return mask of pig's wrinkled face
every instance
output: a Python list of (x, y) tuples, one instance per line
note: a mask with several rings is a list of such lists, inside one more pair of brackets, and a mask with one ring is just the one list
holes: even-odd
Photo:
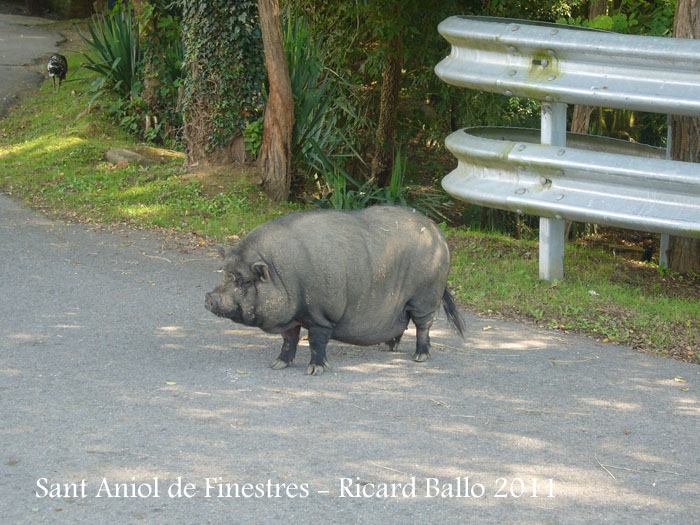
[(269, 282), (269, 270), (267, 264), (261, 261), (247, 263), (235, 255), (231, 249), (220, 248), (220, 253), (224, 257), (223, 272), (223, 282), (217, 286), (213, 292), (206, 294), (205, 303), (205, 308), (218, 316), (228, 318), (235, 322), (250, 326), (260, 326), (264, 323), (257, 306), (260, 300), (259, 295), (260, 287)]

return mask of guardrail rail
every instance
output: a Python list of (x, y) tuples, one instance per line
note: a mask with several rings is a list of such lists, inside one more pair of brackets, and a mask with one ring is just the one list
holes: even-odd
[(565, 219), (662, 234), (662, 263), (668, 235), (700, 237), (700, 164), (667, 160), (668, 154), (665, 150), (609, 138), (566, 134), (566, 104), (579, 104), (700, 117), (700, 40), (625, 35), (547, 23), (480, 17), (449, 17), (437, 29), (452, 45), (451, 53), (436, 66), (435, 72), (442, 80), (453, 85), (542, 101), (541, 130), (511, 130), (507, 128), (474, 128), (456, 131), (447, 138), (446, 146), (458, 159), (458, 167), (443, 179), (443, 187), (452, 196), (475, 204), (540, 216), (540, 277), (548, 280), (563, 279)]

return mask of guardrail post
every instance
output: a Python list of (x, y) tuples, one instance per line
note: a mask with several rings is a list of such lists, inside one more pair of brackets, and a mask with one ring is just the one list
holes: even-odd
[(457, 131), (447, 137), (446, 146), (459, 160), (458, 166), (441, 181), (444, 189), (453, 197), (483, 206), (540, 216), (539, 276), (550, 281), (563, 278), (565, 219), (662, 234), (661, 265), (666, 258), (668, 235), (696, 237), (700, 231), (700, 172), (697, 164), (663, 159), (663, 152), (630, 143), (593, 136), (566, 135), (566, 103), (694, 117), (700, 117), (700, 40), (617, 34), (551, 24), (484, 17), (452, 16), (440, 23), (438, 29), (451, 45), (451, 52), (434, 68), (438, 77), (451, 85), (541, 101), (543, 106), (539, 145), (535, 137), (506, 139), (501, 131), (491, 136), (475, 127)]
[[(539, 278), (549, 281), (559, 280), (563, 279), (565, 236), (565, 220), (560, 218), (548, 218), (540, 217), (539, 246)], [(566, 104), (543, 102), (542, 106), (541, 123), (541, 143), (564, 147), (566, 143)]]

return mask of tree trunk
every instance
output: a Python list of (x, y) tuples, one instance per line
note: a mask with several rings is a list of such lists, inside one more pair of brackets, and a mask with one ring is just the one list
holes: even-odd
[[(671, 155), (672, 159), (689, 162), (700, 162), (700, 118), (676, 116), (671, 117), (672, 135), (672, 144)], [(687, 273), (691, 271), (700, 272), (700, 239), (672, 237), (669, 242), (668, 260), (669, 268), (680, 273)], [(678, 0), (674, 23), (674, 37), (679, 38), (700, 38), (700, 0)]]
[(380, 100), (380, 111), (376, 139), (375, 154), (371, 166), (371, 177), (381, 186), (386, 186), (390, 183), (393, 163), (393, 154), (395, 143), (401, 73), (402, 41), (401, 34), (397, 33), (391, 41), (387, 53), (387, 66), (383, 73)]
[(33, 16), (41, 14), (41, 4), (40, 0), (25, 0), (25, 10), (27, 15)]
[[(146, 59), (144, 66), (144, 83), (140, 95), (148, 107), (151, 111), (155, 110), (157, 103), (157, 97), (156, 92), (160, 84), (159, 74), (155, 69), (148, 52), (144, 54)], [(155, 26), (155, 18), (151, 15), (145, 24), (140, 24), (140, 36), (142, 44), (142, 49), (150, 51), (156, 54), (161, 63), (164, 60), (158, 32)], [(137, 18), (140, 22), (144, 21), (145, 10), (146, 6), (146, 0), (131, 0), (132, 5)]]
[[(575, 133), (580, 133), (587, 134), (589, 129), (591, 116), (594, 109), (592, 106), (580, 105), (575, 105), (574, 108), (571, 127), (571, 131)], [(597, 16), (606, 14), (607, 10), (607, 0), (591, 0), (589, 4), (589, 11), (588, 16), (589, 20), (594, 20)]]
[[(590, 120), (595, 107), (578, 104), (574, 106), (570, 131), (574, 133), (588, 134), (590, 126)], [(588, 17), (590, 21), (601, 15), (606, 14), (607, 10), (607, 0), (591, 0), (589, 4), (589, 8)], [(565, 238), (569, 238), (573, 223), (572, 221), (566, 221), (565, 232)]]
[(263, 141), (258, 161), (262, 175), (263, 189), (276, 203), (288, 199), (291, 180), (291, 146), (294, 118), (294, 106), (289, 73), (283, 43), (278, 0), (258, 0), (258, 6), (269, 86), (269, 95), (264, 118)]

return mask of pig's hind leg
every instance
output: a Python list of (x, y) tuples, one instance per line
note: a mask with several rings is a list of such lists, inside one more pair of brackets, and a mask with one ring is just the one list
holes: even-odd
[(386, 346), (386, 350), (390, 352), (393, 352), (398, 351), (398, 346), (402, 338), (403, 334), (403, 333), (399, 335), (384, 343)]
[(273, 369), (280, 370), (292, 365), (296, 354), (300, 333), (301, 325), (297, 325), (282, 333), (283, 339), (283, 345), (280, 353), (277, 359), (273, 362), (271, 366)]
[(409, 308), (409, 314), (416, 328), (416, 351), (413, 357), (413, 361), (422, 362), (428, 360), (430, 353), (430, 341), (429, 332), (434, 320), (435, 315), (440, 303), (438, 302), (438, 306), (431, 304), (428, 305), (424, 304), (419, 307), (414, 306)]
[(433, 313), (426, 319), (422, 319), (418, 320), (414, 318), (413, 320), (416, 327), (416, 351), (412, 359), (417, 362), (423, 362), (429, 359), (430, 344), (429, 331), (433, 322)]

